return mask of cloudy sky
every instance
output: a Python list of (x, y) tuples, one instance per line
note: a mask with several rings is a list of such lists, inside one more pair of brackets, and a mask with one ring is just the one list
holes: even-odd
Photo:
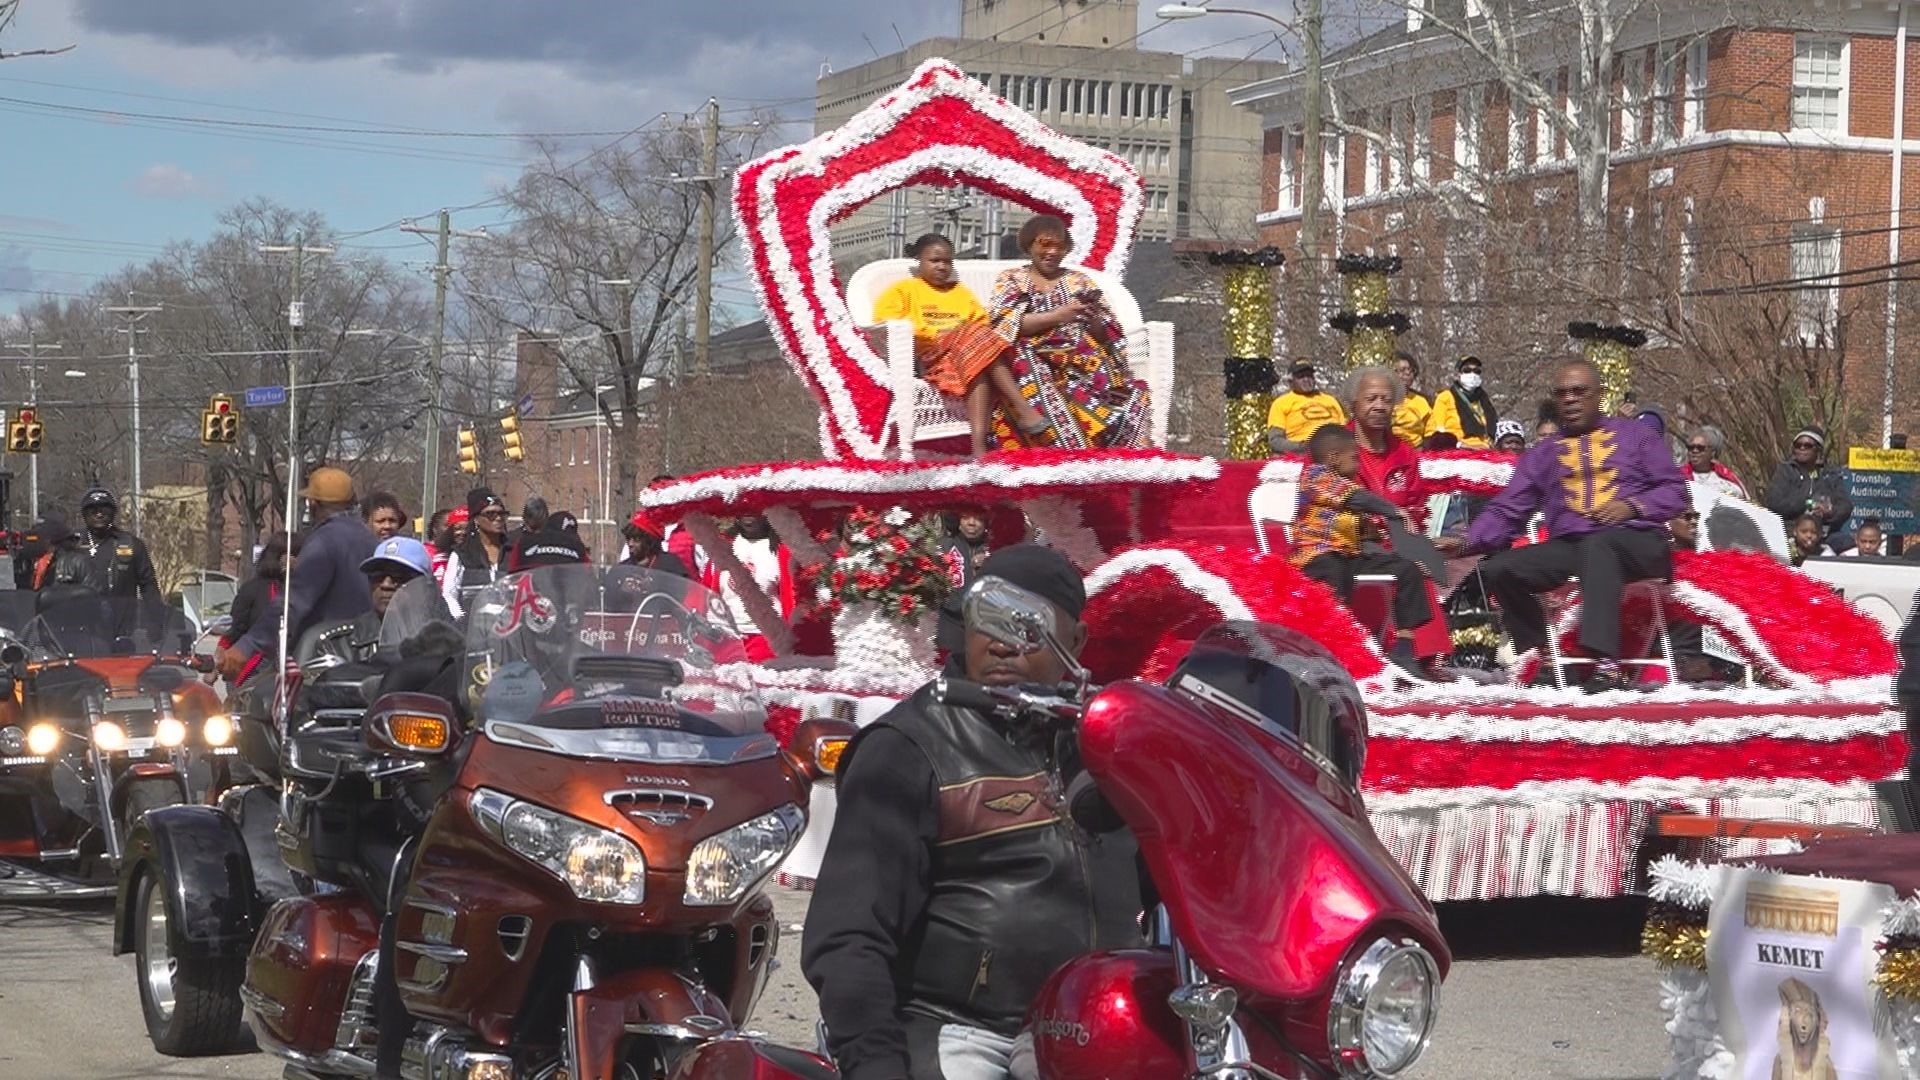
[[(621, 133), (658, 114), (692, 111), (712, 95), (736, 115), (757, 107), (810, 123), (813, 81), (825, 64), (844, 68), (924, 37), (957, 32), (960, 0), (359, 0), (349, 3), (258, 0), (23, 0), (20, 18), (0, 46), (8, 51), (75, 44), (70, 54), (0, 62), (0, 136), (9, 150), (5, 204), (0, 204), (0, 313), (29, 293), (78, 293), (126, 261), (150, 256), (171, 240), (203, 236), (221, 207), (254, 194), (322, 212), (343, 232), (368, 232), (352, 241), (417, 264), (431, 252), (414, 237), (382, 226), (447, 207), (481, 202), (518, 172), (530, 133)], [(1258, 22), (1229, 16), (1160, 25), (1144, 5), (1140, 48), (1242, 55), (1260, 44)], [(367, 127), (477, 133), (476, 137), (391, 136), (341, 130)], [(1244, 0), (1246, 5), (1289, 16), (1291, 0)], [(461, 228), (489, 224), (488, 207), (457, 215)], [(585, 134), (583, 144), (612, 138)]]

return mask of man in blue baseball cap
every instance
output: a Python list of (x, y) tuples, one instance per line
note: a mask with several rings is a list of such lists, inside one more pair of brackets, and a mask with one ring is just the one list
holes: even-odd
[(403, 586), (431, 572), (431, 557), (423, 543), (413, 538), (396, 536), (380, 541), (376, 546), (372, 555), (360, 564), (360, 569), (367, 577), (372, 602), (371, 623), (376, 631), (395, 593)]

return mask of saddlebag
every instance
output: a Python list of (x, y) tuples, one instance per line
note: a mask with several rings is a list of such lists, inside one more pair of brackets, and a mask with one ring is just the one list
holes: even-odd
[(357, 965), (363, 960), (372, 965), (378, 944), (379, 918), (371, 906), (352, 892), (292, 898), (277, 902), (269, 912), (248, 959), (245, 997), (267, 1037), (302, 1053), (321, 1054), (333, 1046)]

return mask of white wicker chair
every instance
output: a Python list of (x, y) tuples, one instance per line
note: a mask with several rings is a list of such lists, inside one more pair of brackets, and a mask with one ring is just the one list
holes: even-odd
[[(915, 444), (968, 435), (969, 427), (961, 401), (945, 397), (917, 376), (910, 323), (896, 320), (881, 327), (879, 346), (889, 366), (895, 396), (889, 420), (902, 460), (913, 460)], [(1172, 323), (1145, 323), (1137, 302), (1118, 279), (1105, 272), (1076, 267), (1094, 280), (1128, 336), (1130, 367), (1148, 385), (1152, 398), (1151, 433), (1154, 447), (1165, 446), (1173, 391), (1174, 344)], [(882, 260), (864, 265), (855, 272), (847, 286), (847, 301), (853, 321), (862, 328), (875, 328), (874, 307), (880, 295), (893, 284), (910, 275), (916, 262), (904, 258)], [(995, 278), (1001, 271), (1023, 262), (1004, 260), (955, 260), (957, 277), (985, 303), (989, 303)]]

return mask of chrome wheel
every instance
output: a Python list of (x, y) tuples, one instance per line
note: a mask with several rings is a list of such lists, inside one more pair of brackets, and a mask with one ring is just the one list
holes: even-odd
[(150, 882), (145, 890), (146, 901), (139, 926), (141, 938), (138, 951), (147, 998), (156, 1019), (163, 1025), (171, 1020), (175, 1005), (175, 982), (177, 963), (170, 949), (168, 919), (164, 892), (157, 882)]

